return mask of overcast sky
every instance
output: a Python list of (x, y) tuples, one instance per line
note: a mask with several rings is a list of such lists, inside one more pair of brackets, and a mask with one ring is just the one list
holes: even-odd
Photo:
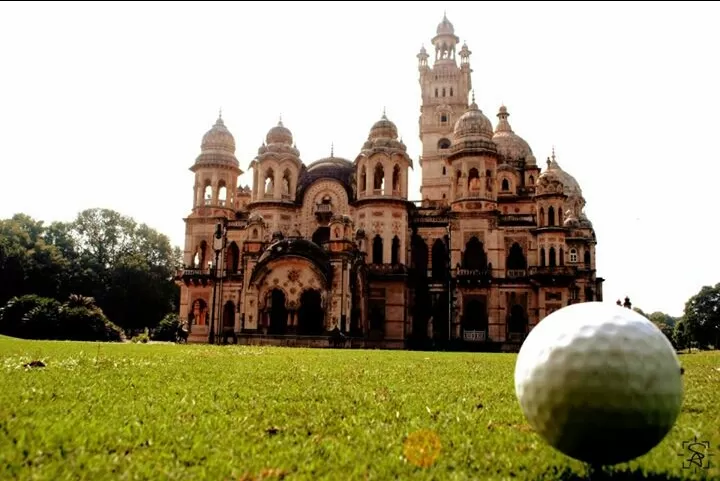
[(279, 114), (293, 133), (305, 164), (329, 155), (332, 142), (335, 155), (353, 160), (385, 106), (417, 163), (409, 187), (419, 200), (418, 125), (420, 98), (416, 55), (423, 43), (427, 48), (445, 9), (459, 37), (469, 45), (477, 103), (494, 124), (500, 103), (507, 104), (513, 129), (528, 141), (542, 167), (554, 144), (559, 164), (580, 181), (597, 234), (598, 275), (607, 279), (604, 290), (607, 302), (627, 295), (641, 309), (681, 315), (686, 300), (704, 285), (720, 282), (720, 258), (714, 252), (720, 172), (717, 115), (720, 110), (719, 9), (717, 3), (667, 3), (357, 2), (302, 3), (268, 2), (9, 3), (0, 3), (0, 218), (23, 212), (45, 221), (70, 220), (84, 208), (103, 207), (117, 210), (168, 234), (176, 246), (184, 243), (184, 218), (192, 206), (193, 175), (188, 170), (198, 153), (202, 136), (213, 124), (221, 106), (226, 124), (235, 137), (241, 168), (245, 171)]

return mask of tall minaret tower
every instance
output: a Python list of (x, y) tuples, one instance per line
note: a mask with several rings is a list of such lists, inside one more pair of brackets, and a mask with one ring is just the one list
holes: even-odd
[[(436, 52), (432, 68), (428, 64), (428, 54), (423, 46), (418, 56), (422, 100), (420, 122), (420, 139), (423, 144), (421, 161), (422, 181), (420, 189), (422, 200), (441, 201), (450, 201), (450, 171), (445, 159), (447, 150), (450, 146), (454, 123), (468, 108), (471, 85), (471, 71), (469, 61), (471, 52), (465, 43), (456, 56), (456, 49), (459, 39), (454, 32), (454, 28), (445, 15), (437, 28), (437, 35), (431, 40)], [(456, 61), (460, 56), (460, 66)]]

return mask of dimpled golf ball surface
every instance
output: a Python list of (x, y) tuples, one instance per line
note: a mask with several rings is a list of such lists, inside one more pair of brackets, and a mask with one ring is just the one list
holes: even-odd
[(542, 438), (557, 450), (571, 457), (591, 464), (608, 465), (629, 461), (648, 452), (660, 443), (673, 426), (681, 409), (682, 393), (681, 367), (674, 349), (663, 333), (645, 317), (627, 308), (599, 302), (587, 302), (564, 307), (543, 319), (530, 333), (520, 349), (515, 368), (515, 390), (521, 408), (529, 423)]

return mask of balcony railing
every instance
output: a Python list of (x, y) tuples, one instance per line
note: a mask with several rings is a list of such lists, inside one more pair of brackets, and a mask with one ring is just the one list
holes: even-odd
[(545, 275), (552, 276), (576, 276), (576, 268), (573, 266), (533, 266), (529, 268), (529, 276), (541, 276)]
[(498, 223), (501, 225), (513, 225), (532, 226), (536, 226), (536, 220), (534, 215), (530, 214), (505, 214), (499, 216)]
[(469, 342), (486, 342), (486, 331), (476, 330), (463, 330), (463, 340)]
[(488, 269), (475, 269), (459, 268), (457, 271), (457, 278), (480, 279), (485, 279), (491, 277), (491, 271)]
[(371, 274), (379, 276), (400, 275), (405, 275), (408, 271), (407, 267), (403, 264), (369, 264), (368, 269)]
[(509, 278), (522, 278), (527, 276), (527, 270), (525, 269), (508, 269), (506, 273), (506, 277)]
[(507, 338), (508, 342), (523, 342), (526, 336), (526, 334), (521, 332), (512, 332), (508, 333)]

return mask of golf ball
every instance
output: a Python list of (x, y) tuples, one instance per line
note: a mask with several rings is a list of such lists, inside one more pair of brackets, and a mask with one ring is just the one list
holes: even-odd
[(588, 302), (567, 306), (548, 315), (530, 332), (519, 352), (515, 369), (515, 390), (521, 408), (530, 425), (548, 444), (568, 456), (595, 465), (610, 465), (629, 461), (648, 452), (661, 442), (673, 426), (681, 409), (683, 393), (680, 362), (671, 343), (653, 323), (639, 313), (616, 305), (599, 302)]

